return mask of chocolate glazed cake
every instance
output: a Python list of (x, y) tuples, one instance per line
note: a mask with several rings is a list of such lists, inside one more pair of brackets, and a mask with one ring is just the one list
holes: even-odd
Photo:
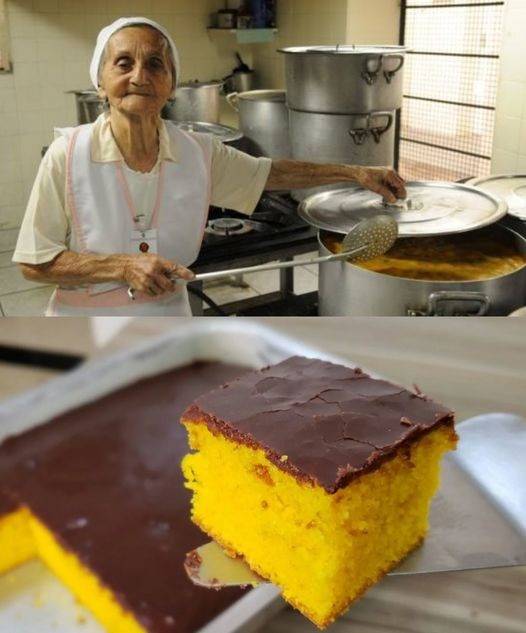
[[(185, 554), (203, 543), (206, 537), (190, 520), (190, 494), (184, 487), (180, 464), (182, 457), (188, 450), (185, 430), (178, 422), (182, 412), (197, 396), (247, 371), (242, 367), (217, 363), (197, 363), (137, 383), (54, 419), (47, 424), (5, 441), (0, 448), (0, 482), (27, 512), (38, 555), (76, 594), (81, 602), (88, 606), (109, 632), (194, 633), (245, 593), (237, 588), (214, 593), (195, 586), (187, 579), (183, 566)], [(16, 515), (16, 504), (0, 493), (0, 515)], [(0, 549), (15, 545), (3, 540)]]
[(438, 486), (441, 456), (456, 446), (453, 412), (423, 395), (382, 380), (375, 380), (360, 370), (313, 359), (295, 357), (263, 370), (251, 372), (198, 398), (183, 414), (182, 422), (187, 428), (193, 452), (182, 461), (188, 487), (193, 491), (192, 519), (225, 549), (243, 557), (255, 572), (281, 587), (285, 598), (320, 627), (327, 626), (368, 588), (422, 542), (428, 527), (428, 512), (431, 499)]
[(453, 423), (453, 413), (420, 393), (414, 393), (386, 381), (373, 379), (362, 371), (313, 359), (295, 357), (259, 372), (251, 372), (231, 383), (198, 398), (184, 413), (184, 419), (189, 421), (203, 419), (212, 431), (218, 431), (227, 437), (250, 446), (264, 447), (267, 458), (277, 466), (299, 478), (318, 484), (331, 493), (346, 485), (353, 479), (379, 466), (397, 450), (438, 426)]

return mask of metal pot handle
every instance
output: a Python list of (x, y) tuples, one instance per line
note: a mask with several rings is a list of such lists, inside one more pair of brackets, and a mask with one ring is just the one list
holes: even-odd
[[(380, 143), (382, 135), (386, 132), (392, 127), (394, 120), (393, 113), (389, 112), (374, 112), (369, 115), (368, 122), (368, 126), (373, 137), (376, 143)], [(374, 127), (370, 127), (369, 124), (372, 116), (385, 116), (387, 119), (387, 124), (383, 126)]]
[(351, 137), (355, 144), (359, 146), (363, 145), (368, 136), (370, 131), (369, 128), (355, 128), (357, 129), (352, 129), (347, 132)]
[(393, 70), (387, 71), (389, 70), (384, 70), (383, 74), (388, 84), (390, 84), (397, 72), (401, 70), (404, 65), (405, 61), (405, 56), (399, 53), (395, 53), (389, 54), (384, 55), (384, 59), (398, 59), (399, 63), (397, 67)]
[[(373, 112), (366, 115), (366, 123), (365, 127), (355, 128), (350, 129), (348, 133), (354, 141), (356, 145), (363, 145), (368, 136), (372, 135), (376, 143), (380, 143), (381, 139), (381, 136), (391, 128), (395, 118), (391, 112), (382, 112)], [(375, 117), (380, 116), (384, 116), (388, 119), (386, 125), (373, 127), (371, 124), (371, 120), (373, 116)]]
[(233, 92), (226, 95), (226, 99), (229, 105), (237, 112), (239, 112), (238, 101), (238, 92)]
[(464, 302), (479, 303), (479, 311), (471, 316), (486, 316), (491, 304), (491, 300), (486, 294), (477, 292), (447, 291), (437, 291), (429, 295), (427, 305), (427, 310), (409, 310), (408, 313), (411, 316), (439, 316), (439, 306), (441, 303), (454, 302)]
[[(377, 80), (380, 72), (382, 68), (383, 60), (383, 55), (382, 54), (378, 55), (370, 55), (365, 57), (363, 64), (361, 75), (368, 85), (373, 85)], [(376, 62), (376, 66), (371, 67), (370, 62)]]

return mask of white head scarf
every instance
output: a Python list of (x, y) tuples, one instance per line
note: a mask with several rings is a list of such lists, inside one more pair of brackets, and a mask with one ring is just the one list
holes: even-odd
[(103, 53), (109, 40), (113, 34), (124, 27), (142, 24), (150, 26), (158, 31), (165, 37), (169, 44), (172, 52), (175, 66), (176, 81), (178, 82), (180, 77), (180, 64), (178, 52), (174, 42), (167, 30), (155, 21), (142, 17), (130, 17), (126, 18), (120, 18), (102, 29), (97, 36), (97, 40), (90, 66), (90, 79), (97, 90), (99, 86), (98, 78), (99, 74), (99, 69)]

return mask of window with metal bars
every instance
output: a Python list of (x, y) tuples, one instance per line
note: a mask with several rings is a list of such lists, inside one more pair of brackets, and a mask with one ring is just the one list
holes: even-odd
[(408, 180), (457, 180), (470, 176), (482, 176), (490, 173), (501, 42), (503, 30), (504, 1), (462, 0), (402, 0), (402, 41), (409, 49), (405, 71), (403, 106), (401, 116), (399, 154), (399, 170)]

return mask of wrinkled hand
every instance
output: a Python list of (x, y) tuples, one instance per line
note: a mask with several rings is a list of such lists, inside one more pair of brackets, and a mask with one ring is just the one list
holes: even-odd
[(360, 169), (356, 179), (361, 186), (381, 195), (388, 203), (394, 203), (399, 199), (405, 199), (407, 195), (405, 186), (405, 182), (393, 169), (382, 167), (364, 167)]
[(134, 290), (144, 292), (153, 296), (175, 291), (175, 282), (170, 278), (179, 277), (190, 282), (195, 277), (194, 273), (183, 266), (152, 253), (142, 253), (129, 256), (124, 264), (123, 275), (124, 281)]

